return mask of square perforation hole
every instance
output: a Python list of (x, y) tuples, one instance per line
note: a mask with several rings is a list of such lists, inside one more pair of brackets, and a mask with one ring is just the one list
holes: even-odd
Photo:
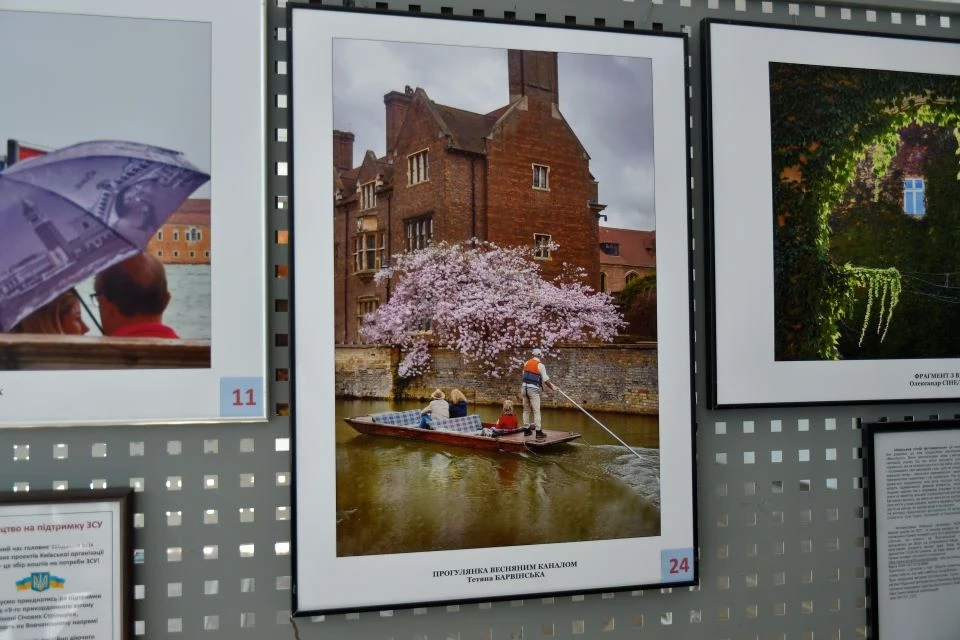
[(250, 523), (254, 522), (255, 518), (255, 509), (251, 507), (252, 508), (239, 508), (239, 521), (242, 523)]
[(95, 443), (91, 445), (91, 457), (98, 458), (103, 458), (107, 457), (108, 446), (107, 443)]
[(169, 476), (166, 480), (165, 484), (166, 488), (170, 491), (177, 491), (181, 490), (182, 486), (182, 478), (179, 476)]
[(253, 488), (255, 484), (255, 474), (251, 473), (242, 473), (239, 477), (239, 483), (241, 488)]
[(30, 457), (30, 445), (26, 444), (24, 445), (13, 445), (13, 461), (29, 461)]
[(218, 511), (215, 509), (205, 509), (203, 515), (203, 524), (208, 525), (214, 525), (218, 524)]
[(129, 447), (129, 455), (132, 457), (140, 457), (145, 455), (145, 443), (141, 441), (137, 441), (135, 442), (130, 442)]
[(167, 526), (174, 527), (181, 526), (182, 522), (182, 511), (166, 511), (166, 520)]
[(67, 459), (69, 455), (69, 448), (67, 444), (60, 443), (62, 444), (55, 444), (53, 447), (53, 458), (59, 460)]
[(239, 445), (240, 453), (251, 453), (255, 452), (255, 442), (254, 438), (242, 438)]
[(203, 446), (203, 454), (218, 454), (219, 450), (219, 441), (216, 439), (205, 439)]
[(276, 486), (288, 486), (290, 482), (290, 473), (286, 472), (277, 472), (276, 475)]
[(219, 592), (219, 580), (206, 580), (204, 582), (203, 591), (204, 595), (217, 595)]
[(214, 490), (218, 488), (218, 476), (214, 474), (209, 475), (205, 475), (203, 478), (203, 488), (209, 490)]
[(91, 481), (89, 486), (91, 490), (106, 489), (108, 485), (107, 481), (104, 479), (95, 479)]
[(176, 456), (181, 455), (182, 451), (182, 442), (178, 440), (167, 441), (167, 454), (172, 456)]
[(143, 492), (145, 485), (145, 480), (142, 478), (130, 478), (129, 482), (129, 486), (134, 489), (135, 492)]
[(280, 506), (275, 508), (275, 519), (278, 521), (284, 521), (290, 519), (290, 512), (289, 507), (285, 506)]
[(53, 481), (52, 486), (53, 490), (58, 491), (62, 491), (68, 489), (69, 485), (68, 481), (62, 480), (57, 481)]
[(201, 548), (204, 560), (218, 560), (219, 550), (218, 545), (206, 545)]

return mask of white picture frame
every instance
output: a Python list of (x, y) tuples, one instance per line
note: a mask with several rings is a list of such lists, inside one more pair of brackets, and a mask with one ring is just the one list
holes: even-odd
[[(696, 572), (693, 470), (692, 335), (689, 248), (688, 122), (686, 118), (686, 44), (684, 36), (606, 30), (553, 28), (527, 23), (443, 19), (292, 4), (291, 21), (293, 188), (291, 225), (293, 341), (294, 498), (294, 615), (412, 606), (423, 603), (485, 601), (535, 594), (569, 593), (695, 583)], [(652, 59), (657, 268), (658, 286), (659, 396), (659, 431), (660, 535), (616, 539), (338, 556), (337, 528), (340, 516), (336, 486), (341, 436), (333, 436), (338, 418), (335, 411), (334, 266), (332, 253), (315, 248), (333, 246), (333, 170), (333, 42), (337, 39), (559, 52)]]
[[(957, 67), (951, 63), (960, 49), (955, 42), (785, 26), (771, 26), (707, 19), (702, 26), (706, 81), (704, 128), (708, 222), (708, 256), (709, 404), (713, 408), (909, 401), (939, 401), (958, 398), (957, 357), (864, 357), (851, 350), (836, 357), (778, 356), (776, 344), (778, 327), (775, 306), (775, 225), (782, 225), (785, 212), (778, 209), (771, 146), (775, 128), (788, 126), (776, 120), (771, 109), (771, 65), (798, 65), (837, 69), (851, 74), (881, 72), (957, 76)], [(846, 316), (845, 323), (858, 329), (864, 321), (863, 300), (855, 313)], [(870, 318), (869, 334), (885, 335), (875, 315)], [(807, 321), (789, 324), (801, 331), (818, 323)], [(896, 312), (888, 326), (891, 333), (898, 329)], [(776, 180), (793, 180), (796, 173), (784, 173)], [(803, 270), (787, 266), (781, 270), (788, 275)]]
[[(0, 0), (0, 13), (23, 25), (23, 33), (9, 33), (4, 41), (14, 50), (22, 37), (25, 48), (56, 46), (44, 41), (69, 28), (71, 37), (63, 42), (71, 51), (63, 56), (76, 82), (64, 73), (56, 76), (61, 93), (95, 91), (98, 83), (112, 96), (111, 83), (133, 82), (133, 77), (111, 77), (104, 68), (84, 82), (85, 48), (70, 44), (83, 40), (85, 28), (94, 27), (117, 42), (117, 72), (137, 59), (137, 30), (143, 30), (143, 44), (150, 61), (163, 61), (163, 47), (179, 48), (178, 36), (187, 27), (198, 52), (196, 59), (177, 62), (198, 93), (179, 101), (163, 96), (163, 87), (157, 79), (156, 101), (171, 100), (168, 109), (143, 106), (145, 112), (162, 113), (168, 131), (178, 132), (177, 118), (182, 118), (184, 132), (197, 124), (210, 139), (209, 149), (198, 151), (210, 180), (205, 187), (209, 200), (210, 240), (208, 366), (145, 368), (121, 364), (95, 368), (41, 367), (0, 370), (0, 427), (263, 421), (267, 418), (266, 381), (266, 313), (265, 8), (263, 0)], [(44, 145), (42, 129), (32, 122), (21, 127), (1, 114), (17, 114), (8, 104), (0, 107), (3, 136)], [(50, 135), (65, 144), (83, 141), (87, 134), (80, 122), (68, 133), (63, 129), (76, 119), (68, 99), (60, 107), (64, 121), (50, 127)], [(105, 120), (90, 123), (93, 139), (118, 139), (129, 127), (124, 117), (111, 118), (117, 125)], [(39, 70), (18, 86), (21, 94), (31, 95), (30, 82), (45, 76)], [(38, 105), (43, 114), (57, 111), (50, 103)], [(189, 136), (177, 133), (172, 138), (189, 145)], [(148, 143), (161, 147), (165, 141), (161, 135)], [(29, 65), (32, 55), (18, 61), (17, 65)], [(136, 81), (150, 83), (149, 76)], [(92, 102), (83, 94), (83, 104)]]

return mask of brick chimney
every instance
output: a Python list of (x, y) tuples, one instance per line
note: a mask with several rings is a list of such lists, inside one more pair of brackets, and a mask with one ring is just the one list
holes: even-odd
[(334, 146), (333, 153), (333, 162), (335, 169), (341, 172), (348, 171), (353, 168), (353, 148), (355, 137), (353, 133), (345, 131), (333, 130), (333, 137)]
[(404, 93), (392, 91), (384, 95), (384, 102), (386, 110), (386, 154), (388, 158), (394, 153), (399, 132), (407, 112), (408, 108), (412, 101), (414, 92), (410, 86), (406, 86)]
[(549, 106), (559, 104), (559, 100), (557, 56), (556, 52), (549, 52), (518, 50), (508, 50), (508, 59), (509, 93), (511, 102), (523, 96), (527, 97), (531, 108), (535, 105)]

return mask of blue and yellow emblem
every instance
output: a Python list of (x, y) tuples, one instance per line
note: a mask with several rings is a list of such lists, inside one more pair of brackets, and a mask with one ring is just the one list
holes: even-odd
[(33, 572), (31, 575), (15, 582), (17, 591), (27, 591), (31, 590), (41, 592), (51, 588), (64, 588), (65, 579), (52, 575), (48, 572)]

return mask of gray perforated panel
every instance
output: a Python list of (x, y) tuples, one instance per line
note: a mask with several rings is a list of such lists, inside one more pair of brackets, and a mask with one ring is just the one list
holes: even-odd
[[(271, 339), (271, 421), (264, 425), (86, 428), (0, 431), (0, 484), (4, 489), (133, 485), (137, 487), (135, 547), (145, 555), (134, 571), (136, 633), (144, 638), (267, 638), (284, 637), (379, 640), (597, 638), (844, 640), (867, 637), (867, 578), (859, 419), (952, 417), (959, 407), (945, 404), (872, 407), (833, 407), (714, 412), (698, 408), (700, 587), (377, 612), (290, 621), (290, 423), (282, 414), (289, 397), (285, 270), (289, 252), (276, 233), (287, 228), (288, 132), (285, 7), (272, 0), (268, 8), (269, 228)], [(927, 2), (896, 10), (894, 1), (819, 5), (747, 0), (589, 0), (423, 0), (417, 5), (392, 0), (375, 6), (392, 9), (567, 23), (684, 31), (690, 34), (692, 101), (696, 270), (702, 274), (700, 163), (699, 20), (710, 17), (958, 38), (956, 5)], [(703, 281), (696, 278), (697, 364), (704, 373)], [(697, 390), (704, 398), (704, 376), (699, 375)]]

